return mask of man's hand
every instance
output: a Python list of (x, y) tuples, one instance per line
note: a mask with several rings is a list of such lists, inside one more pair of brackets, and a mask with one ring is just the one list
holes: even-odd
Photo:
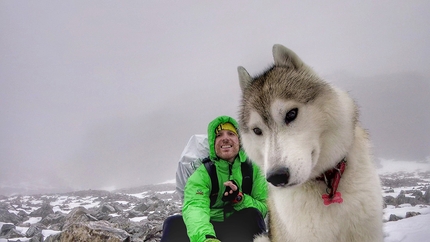
[[(241, 201), (243, 195), (242, 194), (239, 190), (237, 184), (232, 180), (224, 182), (224, 185), (226, 188), (223, 195), (222, 201), (227, 202), (227, 201), (230, 202), (237, 203)], [(239, 197), (240, 195), (240, 199)]]
[(221, 241), (215, 238), (210, 238), (208, 239), (207, 239), (203, 242), (221, 242)]
[(238, 190), (237, 184), (234, 181), (230, 180), (228, 181), (227, 181), (223, 183), (226, 188), (224, 194), (224, 196), (228, 196)]

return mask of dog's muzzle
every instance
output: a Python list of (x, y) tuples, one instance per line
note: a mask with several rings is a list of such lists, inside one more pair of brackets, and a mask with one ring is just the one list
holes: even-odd
[(267, 180), (269, 182), (273, 185), (277, 187), (283, 186), (287, 185), (290, 177), (289, 169), (285, 167), (280, 168), (274, 169), (273, 169), (266, 174)]

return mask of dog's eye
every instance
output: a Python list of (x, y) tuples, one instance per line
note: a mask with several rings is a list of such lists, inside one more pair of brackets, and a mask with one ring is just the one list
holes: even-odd
[(295, 108), (291, 110), (286, 114), (285, 119), (285, 123), (288, 124), (294, 120), (295, 120), (295, 117), (296, 119), (298, 113), (298, 109), (296, 108)]
[(259, 128), (254, 128), (253, 131), (256, 135), (262, 135), (262, 130)]

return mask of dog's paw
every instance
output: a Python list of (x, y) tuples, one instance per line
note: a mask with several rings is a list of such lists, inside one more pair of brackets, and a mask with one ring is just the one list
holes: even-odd
[(270, 242), (270, 240), (268, 236), (267, 237), (267, 233), (266, 235), (260, 235), (254, 238), (253, 242)]

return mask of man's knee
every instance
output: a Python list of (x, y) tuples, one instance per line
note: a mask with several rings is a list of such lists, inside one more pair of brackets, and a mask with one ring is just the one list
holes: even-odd
[(248, 208), (241, 210), (237, 213), (241, 215), (239, 216), (245, 219), (256, 220), (264, 220), (264, 219), (261, 213), (258, 209), (254, 208)]
[(258, 233), (264, 232), (266, 229), (266, 225), (264, 219), (264, 218), (259, 210), (254, 208), (247, 208), (237, 212), (234, 216), (236, 217), (234, 218), (233, 219), (234, 223), (243, 225), (244, 230), (245, 229), (250, 229)]
[(163, 224), (163, 231), (162, 235), (161, 242), (169, 242), (173, 241), (178, 242), (189, 242), (189, 237), (188, 239), (185, 223), (184, 223), (182, 215), (173, 215), (166, 218), (166, 219)]
[(181, 226), (185, 226), (182, 215), (176, 214), (178, 215), (172, 215), (167, 218), (166, 219), (163, 224), (163, 230), (166, 230), (166, 228), (173, 227)]

